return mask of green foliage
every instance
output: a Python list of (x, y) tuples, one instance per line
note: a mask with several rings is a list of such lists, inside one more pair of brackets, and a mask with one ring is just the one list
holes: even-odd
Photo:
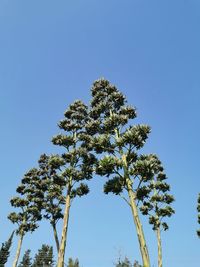
[(77, 259), (73, 260), (72, 258), (69, 258), (68, 262), (67, 267), (79, 267), (79, 260)]
[(119, 257), (118, 263), (115, 264), (115, 267), (143, 267), (137, 262), (139, 261), (135, 261), (133, 265), (127, 257), (125, 257), (124, 260), (121, 260)]
[(54, 266), (53, 251), (53, 247), (43, 244), (41, 248), (42, 249), (39, 249), (37, 254), (35, 255), (34, 260), (32, 266), (33, 267), (52, 267)]
[(44, 186), (40, 184), (40, 180), (38, 176), (38, 169), (32, 169), (26, 173), (23, 178), (20, 185), (15, 189), (20, 196), (13, 197), (10, 202), (12, 206), (20, 211), (17, 212), (13, 212), (8, 215), (8, 218), (12, 223), (17, 224), (18, 228), (17, 227), (16, 234), (23, 235), (28, 232), (33, 232), (38, 226), (37, 222), (42, 219), (41, 213), (42, 205), (42, 200), (41, 198), (42, 194), (39, 188)]
[[(198, 210), (198, 224), (200, 224), (200, 193), (198, 196), (198, 197), (197, 212)], [(200, 229), (196, 231), (198, 232), (197, 233), (198, 237), (200, 237)]]
[[(128, 105), (125, 96), (113, 85), (103, 78), (94, 82), (92, 89), (92, 94), (91, 109), (89, 113), (90, 119), (86, 127), (88, 134), (92, 132), (93, 136), (90, 141), (90, 145), (96, 153), (103, 154), (96, 165), (96, 173), (102, 176), (106, 176), (109, 178), (104, 187), (104, 191), (106, 194), (111, 193), (118, 195), (127, 194), (128, 187), (132, 186), (132, 190), (136, 192), (144, 183), (152, 178), (151, 169), (146, 168), (145, 164), (149, 164), (147, 157), (149, 156), (140, 155), (139, 151), (144, 145), (150, 132), (150, 127), (147, 125), (138, 125), (130, 126), (130, 121), (136, 117), (136, 109)], [(142, 189), (139, 193), (142, 194)]]
[[(136, 113), (135, 109), (131, 107), (126, 105), (126, 100), (122, 93), (114, 86), (110, 84), (106, 79), (101, 79), (94, 82), (92, 89), (92, 97), (91, 106), (92, 108), (90, 112), (90, 117), (93, 119), (90, 121), (91, 127), (94, 122), (96, 126), (96, 133), (102, 130), (102, 133), (113, 131), (118, 127), (127, 123), (129, 118), (136, 118)], [(110, 115), (112, 111), (112, 117)]]
[(139, 168), (137, 171), (143, 174), (144, 177), (151, 177), (151, 180), (148, 180), (144, 187), (137, 189), (137, 197), (141, 202), (140, 209), (143, 215), (149, 215), (149, 223), (152, 224), (154, 231), (162, 226), (163, 230), (167, 230), (168, 226), (166, 222), (163, 222), (164, 217), (170, 217), (174, 212), (173, 207), (172, 209), (171, 204), (174, 200), (174, 197), (168, 193), (171, 187), (166, 183), (167, 176), (163, 172), (163, 168), (161, 162), (156, 155), (151, 154), (146, 157), (146, 161), (144, 165), (140, 164)]
[(89, 189), (87, 184), (83, 183), (83, 180), (88, 180), (92, 178), (93, 166), (96, 161), (96, 159), (90, 151), (88, 140), (90, 140), (90, 135), (85, 132), (84, 128), (87, 123), (88, 119), (88, 111), (87, 106), (80, 101), (76, 101), (72, 104), (71, 104), (64, 114), (65, 118), (59, 122), (59, 126), (64, 132), (64, 134), (59, 134), (53, 137), (52, 140), (53, 144), (58, 145), (65, 148), (65, 152), (59, 157), (55, 160), (55, 158), (50, 158), (48, 165), (54, 165), (56, 160), (58, 161), (58, 159), (64, 163), (57, 168), (56, 173), (53, 178), (54, 185), (60, 186), (64, 186), (64, 188), (67, 188), (67, 194), (69, 194), (72, 200), (77, 196), (81, 197), (89, 193)]
[(148, 251), (142, 227), (138, 215), (137, 202), (142, 203), (140, 209), (144, 215), (149, 215), (149, 221), (153, 226), (154, 231), (162, 225), (165, 231), (168, 227), (167, 223), (162, 221), (165, 216), (170, 217), (174, 212), (170, 205), (175, 198), (167, 193), (170, 190), (169, 185), (165, 182), (166, 178), (160, 161), (157, 156), (152, 154), (146, 155), (140, 152), (146, 142), (151, 131), (150, 126), (143, 124), (135, 125), (131, 125), (131, 120), (136, 117), (136, 109), (128, 105), (125, 96), (114, 86), (104, 79), (95, 81), (92, 88), (92, 97), (90, 114), (90, 119), (86, 127), (88, 132), (94, 135), (89, 142), (91, 146), (96, 153), (101, 155), (96, 165), (96, 173), (101, 176), (105, 176), (108, 178), (104, 186), (104, 190), (105, 194), (112, 193), (121, 196), (132, 209), (134, 219), (136, 227), (144, 266), (150, 266)]
[(133, 266), (127, 257), (125, 257), (125, 259), (121, 261), (121, 259), (119, 259), (117, 265), (116, 263), (115, 267), (133, 267)]
[(31, 250), (29, 250), (25, 251), (25, 252), (21, 262), (20, 263), (18, 267), (31, 267), (32, 266), (30, 254)]
[[(145, 202), (141, 208), (142, 214), (147, 214), (155, 209), (156, 214), (162, 221), (162, 217), (169, 216), (174, 212), (170, 205), (174, 200), (172, 196), (167, 193), (169, 190), (169, 185), (165, 182), (166, 176), (163, 172), (163, 168), (157, 156), (152, 154), (147, 155), (139, 154), (139, 150), (144, 146), (150, 132), (150, 127), (147, 125), (139, 125), (129, 126), (129, 120), (136, 118), (136, 110), (126, 104), (127, 102), (125, 96), (122, 95), (117, 88), (104, 79), (100, 79), (93, 84), (92, 91), (93, 98), (91, 102), (90, 121), (87, 129), (91, 128), (94, 122), (99, 125), (96, 129), (95, 135), (90, 142), (96, 153), (104, 153), (104, 156), (98, 160), (96, 167), (96, 173), (102, 176), (106, 176), (109, 178), (103, 187), (106, 194), (110, 193), (120, 195), (131, 186), (138, 200), (142, 201), (146, 198), (151, 196), (151, 200)], [(155, 216), (151, 215), (149, 220), (155, 227)], [(165, 222), (162, 226), (166, 229), (167, 226)], [(158, 208), (161, 203), (162, 207)], [(164, 202), (166, 204), (163, 209)]]
[(41, 155), (39, 161), (38, 160), (39, 166), (38, 173), (40, 180), (40, 184), (44, 184), (41, 196), (42, 198), (42, 205), (43, 215), (45, 219), (49, 220), (52, 225), (56, 225), (59, 220), (63, 218), (62, 206), (64, 205), (65, 201), (65, 200), (62, 194), (63, 189), (63, 185), (62, 184), (54, 183), (54, 179), (57, 179), (58, 173), (57, 175), (57, 170), (62, 166), (64, 165), (64, 160), (57, 155), (55, 155), (47, 156), (46, 154), (42, 154), (44, 155)]
[[(91, 180), (93, 172), (93, 167), (96, 161), (95, 157), (90, 151), (91, 149), (89, 145), (90, 136), (85, 130), (85, 126), (88, 120), (88, 111), (87, 106), (80, 101), (76, 101), (72, 104), (71, 104), (64, 114), (65, 118), (58, 123), (59, 127), (65, 132), (56, 136), (52, 139), (53, 144), (58, 145), (64, 148), (64, 153), (60, 158), (60, 160), (64, 161), (64, 165), (59, 168), (56, 175), (54, 177), (54, 183), (58, 185), (58, 186), (63, 185), (64, 186), (63, 195), (65, 196), (66, 202), (64, 217), (64, 222), (62, 230), (62, 235), (61, 240), (59, 246), (58, 261), (57, 266), (63, 266), (64, 262), (64, 257), (66, 245), (67, 232), (68, 228), (68, 220), (72, 201), (76, 196), (81, 197), (89, 193), (89, 188), (87, 184), (82, 181), (87, 180)], [(55, 159), (51, 159), (49, 164), (53, 163)]]
[(3, 242), (0, 250), (0, 267), (4, 267), (4, 265), (7, 261), (9, 257), (10, 253), (10, 249), (12, 244), (12, 240), (14, 235), (14, 230), (8, 240), (4, 243)]

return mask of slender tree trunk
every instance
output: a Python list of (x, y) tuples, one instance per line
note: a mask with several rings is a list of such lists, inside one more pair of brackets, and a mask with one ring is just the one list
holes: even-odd
[(135, 199), (136, 199), (135, 194), (133, 191), (131, 186), (129, 182), (128, 184), (128, 191), (130, 202), (130, 204), (136, 229), (139, 243), (141, 255), (142, 255), (143, 266), (146, 267), (150, 267), (150, 261), (149, 257), (148, 250), (145, 239), (142, 225), (140, 221), (137, 207)]
[[(150, 267), (150, 260), (145, 238), (142, 225), (139, 217), (138, 210), (136, 203), (136, 196), (134, 192), (133, 193), (131, 178), (130, 180), (127, 163), (126, 154), (123, 154), (123, 152), (121, 148), (119, 148), (122, 159), (124, 172), (124, 176), (126, 180), (127, 187), (130, 203), (131, 208), (135, 225), (141, 253), (143, 263), (143, 267)], [(116, 136), (118, 139), (119, 135), (119, 133), (120, 132), (116, 131)]]
[(70, 197), (69, 190), (66, 197), (65, 213), (64, 211), (64, 213), (63, 226), (61, 240), (59, 249), (58, 258), (57, 267), (64, 267), (64, 260), (66, 244), (67, 235), (68, 225), (69, 218), (70, 204)]
[(163, 266), (162, 263), (162, 250), (161, 239), (161, 235), (160, 228), (159, 226), (156, 230), (157, 238), (158, 252), (158, 267), (162, 267)]
[(13, 263), (13, 267), (17, 267), (18, 262), (20, 254), (22, 243), (24, 235), (22, 234), (20, 234), (18, 242), (17, 250), (15, 258)]
[(55, 223), (52, 223), (53, 230), (55, 242), (56, 244), (57, 251), (59, 254), (59, 241), (56, 227)]

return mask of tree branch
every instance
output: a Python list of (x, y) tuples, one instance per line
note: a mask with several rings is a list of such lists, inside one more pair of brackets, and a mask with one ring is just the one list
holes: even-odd
[(128, 200), (121, 194), (119, 194), (120, 197), (130, 206), (131, 206)]

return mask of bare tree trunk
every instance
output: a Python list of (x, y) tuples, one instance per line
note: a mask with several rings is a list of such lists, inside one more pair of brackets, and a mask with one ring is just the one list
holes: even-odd
[(133, 191), (131, 186), (129, 182), (128, 184), (128, 195), (129, 193), (130, 204), (136, 229), (139, 243), (141, 255), (142, 255), (143, 266), (146, 267), (150, 267), (150, 261), (149, 257), (148, 250), (145, 239), (142, 225), (139, 218), (138, 209), (135, 201), (136, 197), (134, 192)]
[(55, 223), (52, 223), (53, 230), (55, 242), (56, 244), (57, 251), (59, 254), (59, 241), (56, 227)]
[(65, 212), (64, 213), (63, 226), (61, 240), (59, 249), (58, 258), (57, 267), (64, 267), (64, 260), (66, 244), (67, 235), (68, 225), (69, 218), (70, 204), (70, 195), (68, 191), (66, 198)]
[(24, 235), (22, 234), (20, 234), (18, 242), (17, 250), (15, 258), (13, 263), (13, 267), (17, 267), (18, 262), (20, 254), (22, 243)]
[(161, 237), (160, 228), (159, 226), (156, 230), (157, 238), (158, 252), (158, 267), (162, 267), (163, 266), (162, 263), (162, 252)]

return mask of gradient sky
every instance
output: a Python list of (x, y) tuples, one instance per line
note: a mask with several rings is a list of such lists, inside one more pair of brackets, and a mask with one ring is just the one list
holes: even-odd
[[(152, 132), (145, 148), (145, 152), (158, 154), (164, 164), (172, 191), (176, 199), (174, 206), (176, 213), (169, 221), (170, 230), (163, 234), (163, 247), (164, 267), (179, 267), (198, 266), (200, 261), (200, 240), (196, 237), (197, 221), (196, 201), (200, 186), (199, 170), (200, 166), (200, 148), (199, 141), (200, 121), (199, 117), (200, 87), (200, 0), (169, 0), (165, 1), (155, 0), (72, 0), (61, 0), (57, 1), (47, 0), (0, 0), (0, 117), (1, 124), (0, 139), (1, 158), (0, 201), (0, 242), (5, 242), (14, 227), (6, 218), (11, 209), (9, 199), (15, 195), (15, 190), (25, 172), (30, 168), (35, 166), (41, 153), (53, 153), (58, 150), (50, 142), (52, 136), (59, 132), (57, 125), (68, 105), (76, 99), (81, 99), (89, 104), (91, 83), (100, 77), (105, 77), (118, 87), (127, 97), (129, 103), (137, 107), (138, 115), (136, 122), (146, 123), (152, 126)], [(82, 267), (111, 267), (120, 255), (127, 256), (132, 260), (141, 260), (130, 209), (119, 197), (103, 194), (102, 189), (104, 178), (95, 177), (90, 183), (91, 194), (75, 201), (71, 211), (66, 259), (71, 256), (79, 258)], [(54, 245), (52, 230), (45, 221), (36, 232), (25, 236), (22, 251), (31, 247), (32, 256), (43, 243)], [(157, 266), (157, 253), (155, 236), (145, 218), (142, 218), (150, 252), (152, 266)], [(15, 236), (9, 266), (14, 258), (17, 241)]]

